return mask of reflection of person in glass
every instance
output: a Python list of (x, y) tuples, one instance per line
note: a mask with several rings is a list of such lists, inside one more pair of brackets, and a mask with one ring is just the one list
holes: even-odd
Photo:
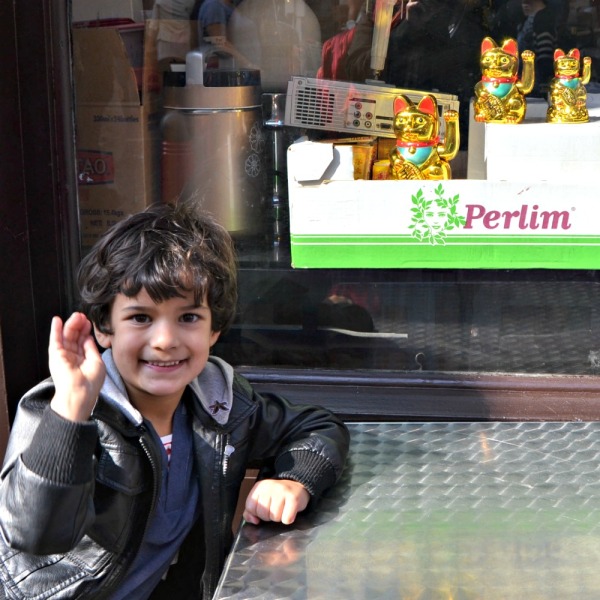
[(522, 0), (521, 5), (525, 18), (518, 30), (517, 39), (519, 51), (530, 50), (535, 53), (535, 87), (532, 93), (538, 95), (546, 93), (553, 74), (553, 57), (557, 42), (557, 36), (555, 16), (553, 12), (547, 5), (546, 0)]
[[(238, 67), (257, 68), (248, 58), (245, 52), (240, 52), (237, 44), (232, 42), (230, 27), (230, 22), (241, 0), (203, 0), (198, 10), (198, 31), (199, 45), (202, 50), (209, 53), (207, 63), (209, 67), (219, 67), (221, 64), (225, 65), (228, 57), (234, 59), (234, 64)], [(251, 24), (245, 23), (246, 27), (245, 31), (246, 35), (252, 38), (256, 37), (256, 29)], [(256, 42), (249, 42), (250, 46)], [(225, 59), (225, 62), (221, 63), (221, 59)]]
[[(480, 76), (477, 53), (472, 50), (478, 47), (487, 31), (483, 16), (483, 2), (479, 0), (400, 0), (395, 6), (384, 68), (379, 77), (385, 83), (399, 88), (448, 93), (457, 95), (460, 101), (460, 112), (461, 128), (466, 126), (468, 119), (468, 108), (474, 85)], [(343, 60), (336, 60), (336, 64), (340, 64), (346, 79), (359, 82), (374, 78), (371, 69), (371, 49), (374, 27), (373, 12), (366, 12), (355, 26)]]
[(168, 59), (183, 60), (191, 48), (195, 46), (196, 40), (195, 32), (190, 21), (194, 8), (195, 0), (156, 0), (153, 8), (152, 19), (158, 25), (157, 38), (157, 55), (159, 61)]
[[(480, 41), (483, 30), (480, 0), (400, 0), (395, 6), (385, 68), (381, 78), (387, 83), (399, 87), (457, 93), (456, 87), (461, 79), (477, 70), (477, 62), (472, 51)], [(360, 81), (370, 77), (370, 54), (373, 31), (373, 12), (367, 13), (357, 24), (347, 57), (347, 70), (351, 80)]]
[(204, 0), (200, 7), (198, 17), (200, 30), (202, 38), (211, 37), (227, 37), (227, 25), (234, 11), (235, 5), (240, 3), (232, 0)]

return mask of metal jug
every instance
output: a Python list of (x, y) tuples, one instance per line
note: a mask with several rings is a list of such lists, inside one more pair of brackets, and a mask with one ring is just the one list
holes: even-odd
[(164, 97), (165, 113), (162, 122), (162, 200), (169, 202), (194, 199), (232, 233), (251, 234), (259, 232), (262, 224), (263, 200), (268, 188), (265, 170), (265, 141), (262, 120), (260, 74), (259, 70), (235, 68), (228, 64), (225, 68), (207, 68), (207, 57), (222, 56), (221, 50), (205, 47), (188, 53), (184, 73), (172, 72), (165, 74)]

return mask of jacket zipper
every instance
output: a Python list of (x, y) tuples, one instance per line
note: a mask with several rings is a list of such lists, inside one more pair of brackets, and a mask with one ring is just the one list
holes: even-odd
[(229, 444), (229, 434), (225, 434), (222, 438), (221, 446), (223, 459), (222, 464), (222, 473), (224, 479), (227, 475), (228, 466), (229, 462), (229, 458), (235, 450), (235, 448)]
[[(140, 444), (146, 455), (150, 463), (154, 477), (153, 482), (152, 500), (150, 508), (149, 515), (153, 513), (157, 502), (160, 488), (160, 468), (157, 464), (151, 449), (147, 442), (145, 435), (147, 431), (145, 427), (141, 425), (140, 430)], [(141, 539), (143, 540), (147, 531), (150, 518), (145, 523), (144, 534)]]
[[(160, 470), (158, 467), (151, 449), (145, 437), (147, 430), (143, 424), (137, 428), (140, 434), (139, 441), (141, 447), (148, 459), (150, 463), (154, 478), (153, 479), (152, 500), (147, 518), (144, 525), (144, 530), (142, 536), (139, 538), (140, 542), (136, 551), (136, 555), (139, 550), (142, 542), (147, 532), (150, 521), (150, 517), (154, 511), (158, 499), (159, 489), (159, 480)], [(118, 586), (125, 576), (129, 567), (126, 569), (122, 569), (118, 576), (113, 582), (113, 590), (118, 589)]]
[[(227, 521), (226, 512), (223, 508), (224, 504), (224, 492), (225, 488), (224, 481), (227, 474), (229, 458), (234, 449), (229, 443), (229, 433), (218, 433), (217, 443), (215, 445), (220, 457), (220, 469), (216, 471), (216, 475), (221, 478), (221, 483), (219, 486), (219, 501), (216, 505), (217, 517), (220, 510), (221, 518), (215, 521), (219, 523), (219, 529), (217, 541), (217, 547), (214, 556), (219, 557), (223, 554), (223, 542), (225, 535), (226, 519)], [(213, 591), (217, 588), (220, 577), (220, 573), (216, 573), (214, 566), (210, 568), (211, 578), (210, 584)], [(214, 558), (209, 560), (215, 560)]]

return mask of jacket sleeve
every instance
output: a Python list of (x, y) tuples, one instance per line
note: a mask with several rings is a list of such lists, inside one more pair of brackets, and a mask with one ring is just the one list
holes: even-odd
[(330, 411), (320, 406), (293, 404), (280, 396), (273, 394), (259, 394), (253, 391), (253, 396), (258, 408), (252, 417), (253, 460), (272, 460), (273, 472), (268, 475), (273, 478), (294, 480), (303, 484), (314, 499), (318, 499), (324, 491), (335, 483), (341, 476), (348, 452), (349, 444), (349, 432), (344, 423)]
[(94, 450), (97, 438), (97, 428), (93, 422), (76, 423), (63, 419), (50, 408), (48, 399), (30, 398), (26, 396), (20, 405), (12, 428), (4, 464), (0, 476), (0, 530), (5, 541), (12, 548), (34, 554), (49, 554), (69, 551), (77, 544), (94, 518), (93, 492), (94, 488)]

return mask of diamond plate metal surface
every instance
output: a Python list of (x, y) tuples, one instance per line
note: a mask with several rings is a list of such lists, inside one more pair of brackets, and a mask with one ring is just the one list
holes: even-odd
[(595, 598), (600, 596), (600, 423), (545, 423), (409, 423), (351, 424), (351, 455), (341, 482), (324, 497), (315, 512), (300, 516), (292, 528), (276, 524), (244, 525), (239, 532), (215, 599), (376, 600), (517, 600)]

